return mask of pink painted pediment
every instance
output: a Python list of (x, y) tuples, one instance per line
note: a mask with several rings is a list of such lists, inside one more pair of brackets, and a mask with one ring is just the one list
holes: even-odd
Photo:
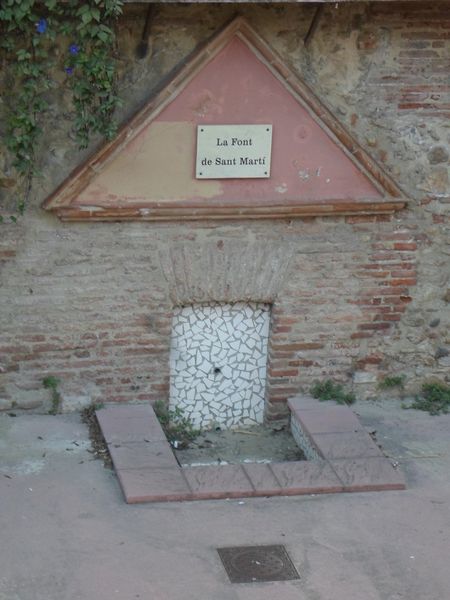
[[(281, 60), (245, 21), (239, 17), (198, 51), (157, 97), (153, 98), (119, 133), (116, 139), (105, 146), (72, 174), (44, 203), (44, 208), (54, 211), (64, 220), (153, 220), (219, 218), (277, 218), (330, 214), (372, 214), (389, 213), (405, 206), (405, 199), (400, 189), (339, 123), (306, 86)], [(246, 125), (271, 124), (272, 130), (270, 177), (199, 179), (195, 177), (197, 127), (203, 125)]]

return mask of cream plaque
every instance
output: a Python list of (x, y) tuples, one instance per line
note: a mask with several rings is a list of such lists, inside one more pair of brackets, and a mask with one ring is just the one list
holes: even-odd
[(272, 130), (272, 125), (266, 124), (256, 125), (198, 125), (197, 134), (196, 179), (253, 178), (270, 178)]

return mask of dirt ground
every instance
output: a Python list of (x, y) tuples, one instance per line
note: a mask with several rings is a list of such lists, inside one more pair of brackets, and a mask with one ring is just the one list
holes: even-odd
[(289, 425), (285, 422), (276, 422), (269, 425), (259, 425), (228, 430), (214, 430), (203, 432), (185, 449), (174, 449), (177, 458), (181, 466), (189, 465), (194, 466), (217, 464), (232, 464), (256, 462), (276, 462), (304, 460), (305, 457), (290, 433)]
[(81, 411), (80, 417), (83, 423), (87, 426), (91, 443), (91, 452), (95, 458), (103, 460), (104, 466), (109, 469), (113, 469), (112, 460), (107, 445), (104, 438), (99, 424), (96, 417), (94, 407), (89, 407)]
[[(215, 464), (262, 463), (305, 460), (305, 456), (292, 437), (289, 425), (286, 421), (273, 422), (269, 425), (259, 425), (231, 430), (223, 430), (219, 429), (202, 432), (195, 440), (190, 442), (187, 447), (173, 448), (176, 457), (181, 466), (199, 466)], [(96, 417), (94, 408), (90, 407), (81, 412), (81, 420), (88, 427), (91, 444), (91, 452), (95, 458), (103, 460), (105, 467), (112, 469), (112, 461)]]

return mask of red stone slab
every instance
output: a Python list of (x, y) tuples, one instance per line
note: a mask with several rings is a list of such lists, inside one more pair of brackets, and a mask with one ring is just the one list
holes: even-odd
[(242, 465), (243, 468), (255, 491), (255, 495), (268, 496), (282, 494), (282, 488), (273, 473), (268, 464), (247, 463)]
[(320, 433), (329, 433), (352, 432), (364, 429), (356, 416), (347, 406), (328, 406), (312, 410), (296, 411), (296, 415), (302, 426), (308, 434), (313, 436)]
[(115, 469), (147, 468), (154, 467), (164, 468), (171, 467), (178, 467), (179, 465), (171, 448), (167, 441), (159, 442), (132, 442), (112, 443), (107, 446), (109, 450)]
[(365, 491), (399, 490), (406, 488), (405, 480), (403, 474), (395, 469), (387, 458), (354, 458), (356, 459), (333, 460), (329, 463), (336, 473), (343, 485), (344, 491), (348, 492)]
[[(142, 416), (139, 414), (135, 417), (131, 415), (131, 411), (128, 411), (128, 416), (125, 416), (123, 410), (116, 414), (115, 407), (105, 409), (101, 409), (95, 412), (107, 444), (108, 443), (138, 442), (147, 440), (152, 441), (167, 441), (164, 433), (152, 409), (150, 415)], [(138, 405), (136, 408), (141, 409)], [(138, 413), (142, 412), (139, 409)]]
[(214, 499), (231, 497), (254, 496), (254, 490), (249, 479), (240, 465), (224, 465), (222, 466), (188, 467), (183, 467), (183, 472), (187, 480), (192, 492), (193, 499)]
[(97, 410), (97, 414), (100, 413), (103, 415), (114, 415), (115, 418), (137, 418), (139, 417), (152, 419), (155, 415), (152, 407), (148, 402), (147, 404), (113, 405), (109, 405)]
[(270, 467), (276, 478), (279, 482), (282, 488), (282, 495), (296, 495), (322, 493), (330, 493), (343, 491), (343, 486), (333, 470), (326, 461), (301, 461), (297, 462), (271, 463)]
[(314, 445), (323, 457), (329, 460), (333, 459), (352, 458), (383, 457), (381, 450), (373, 441), (368, 433), (363, 431), (350, 432), (314, 434)]
[(127, 503), (153, 502), (162, 501), (172, 501), (192, 499), (192, 495), (182, 471), (179, 467), (173, 467), (171, 468), (153, 468), (131, 469), (118, 469), (117, 474)]

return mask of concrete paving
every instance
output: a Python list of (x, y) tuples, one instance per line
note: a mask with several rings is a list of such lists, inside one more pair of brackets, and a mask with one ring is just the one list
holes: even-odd
[[(125, 504), (116, 477), (90, 454), (87, 432), (78, 415), (47, 416), (39, 415), (0, 416), (0, 600), (136, 600), (443, 600), (449, 597), (450, 575), (448, 560), (450, 537), (450, 415), (433, 417), (421, 412), (401, 410), (398, 400), (376, 403), (359, 403), (355, 409), (366, 427), (377, 430), (378, 439), (406, 474), (408, 490), (313, 496), (259, 498), (134, 505)], [(300, 574), (301, 580), (275, 583), (231, 584), (217, 555), (216, 547), (284, 543)]]

